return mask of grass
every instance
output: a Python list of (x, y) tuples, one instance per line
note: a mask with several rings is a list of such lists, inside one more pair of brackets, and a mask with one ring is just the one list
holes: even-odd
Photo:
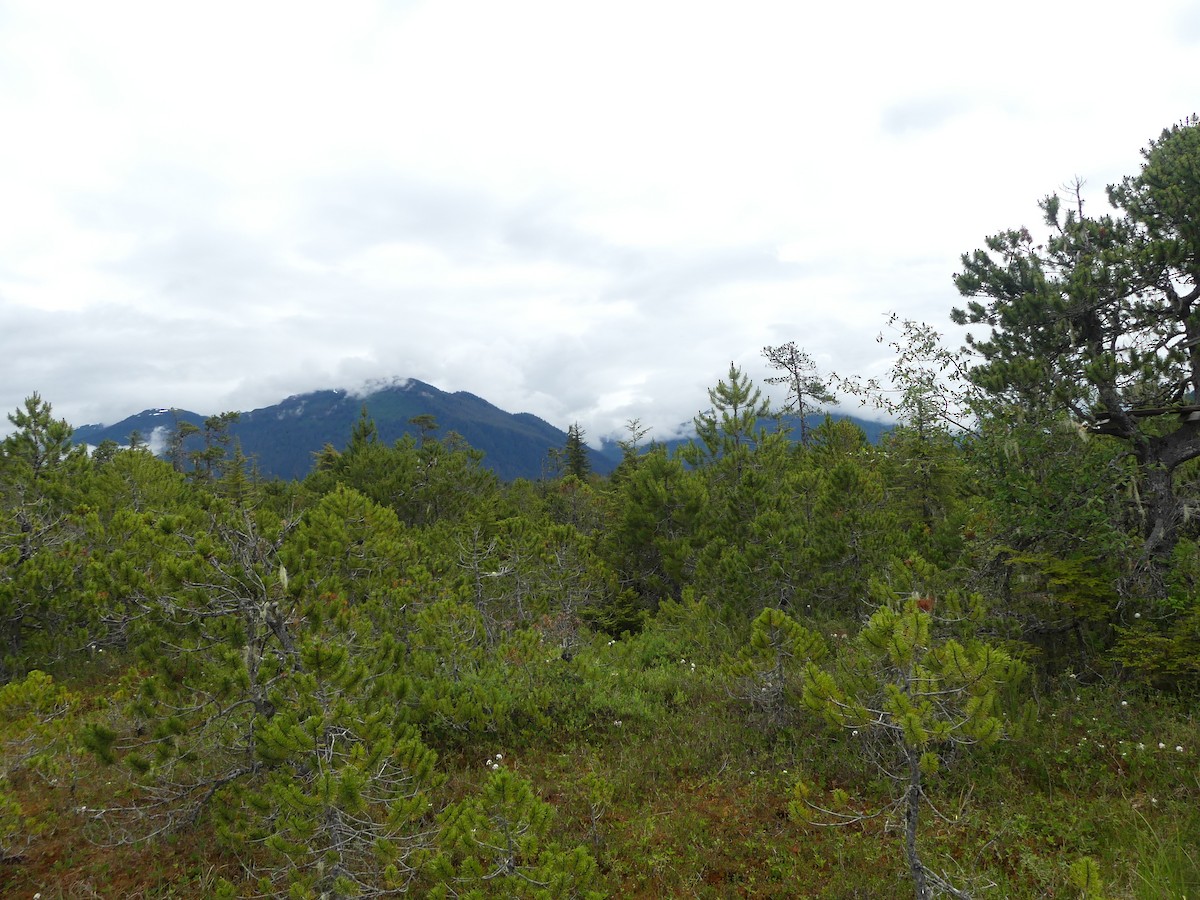
[[(480, 760), (498, 751), (556, 810), (555, 835), (564, 846), (586, 845), (597, 860), (603, 893), (615, 897), (910, 898), (898, 824), (881, 817), (838, 828), (817, 827), (793, 816), (788, 807), (801, 776), (827, 795), (840, 788), (863, 810), (887, 806), (892, 787), (855, 757), (853, 743), (800, 716), (783, 728), (771, 729), (729, 695), (718, 668), (674, 653), (637, 660), (637, 653), (599, 645), (580, 655), (572, 688), (583, 712), (510, 748), (493, 741), (441, 753), (445, 800), (468, 796), (487, 777)], [(942, 818), (925, 809), (920, 842), (929, 864), (985, 897), (1079, 897), (1069, 870), (1084, 855), (1095, 860), (1107, 898), (1200, 898), (1200, 762), (1200, 724), (1186, 702), (1106, 684), (1082, 685), (1066, 680), (1047, 693), (1015, 737), (987, 753), (959, 756), (928, 788)], [(204, 829), (149, 843), (105, 846), (85, 838), (86, 808), (108, 805), (125, 782), (87, 755), (78, 758), (70, 777), (51, 785), (12, 755), (21, 735), (6, 732), (10, 791), (36, 829), (21, 857), (0, 864), (0, 895), (7, 897), (206, 897), (224, 877), (251, 893), (237, 858), (218, 847)], [(111, 685), (97, 680), (71, 685), (93, 709)]]

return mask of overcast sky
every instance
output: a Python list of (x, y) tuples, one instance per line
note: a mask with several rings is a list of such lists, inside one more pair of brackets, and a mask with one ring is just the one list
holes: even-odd
[(1036, 200), (1080, 175), (1098, 212), (1105, 184), (1137, 171), (1146, 141), (1200, 107), (1200, 6), (1192, 0), (857, 3), (462, 0), (438, 2), (0, 2), (0, 408), (10, 411), (36, 389), (72, 424), (111, 423), (147, 407), (178, 406), (204, 414), (269, 405), (291, 394), (400, 375), (479, 395), (512, 412), (530, 411), (563, 428), (577, 420), (594, 439), (637, 417), (662, 439), (707, 404), (706, 392), (734, 361), (763, 378), (762, 346), (794, 340), (826, 369), (870, 375), (887, 368), (886, 344), (875, 341), (891, 312), (947, 328), (959, 255), (1003, 227), (1038, 224)]

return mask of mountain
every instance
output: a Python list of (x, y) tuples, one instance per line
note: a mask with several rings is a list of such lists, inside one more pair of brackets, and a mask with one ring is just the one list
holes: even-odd
[[(390, 443), (409, 433), (415, 436), (420, 430), (409, 421), (417, 416), (432, 415), (437, 424), (436, 437), (456, 431), (473, 447), (485, 452), (484, 464), (505, 480), (540, 477), (549, 449), (564, 447), (567, 433), (528, 413), (511, 414), (468, 392), (448, 393), (411, 378), (370, 385), (361, 392), (323, 390), (290, 397), (275, 405), (242, 413), (230, 430), (245, 454), (255, 459), (262, 476), (289, 479), (303, 478), (311, 469), (314, 455), (329, 443), (340, 450), (347, 442), (363, 407), (374, 421), (381, 440)], [(178, 420), (202, 426), (205, 417), (188, 410), (146, 410), (111, 426), (89, 425), (75, 429), (75, 441), (95, 445), (107, 439), (126, 444), (134, 429), (159, 453)], [(619, 458), (593, 452), (593, 468), (602, 473), (612, 470)]]
[[(361, 391), (325, 390), (292, 396), (275, 405), (242, 413), (230, 430), (246, 455), (255, 459), (261, 474), (266, 478), (301, 479), (311, 470), (314, 455), (328, 443), (341, 450), (348, 442), (353, 425), (364, 407), (376, 426), (380, 439), (389, 443), (420, 430), (409, 421), (418, 416), (432, 415), (438, 426), (436, 437), (457, 431), (471, 446), (485, 453), (483, 463), (504, 480), (541, 478), (550, 450), (565, 447), (567, 433), (528, 413), (511, 414), (468, 392), (448, 393), (412, 378), (372, 383)], [(155, 452), (162, 453), (168, 437), (181, 421), (202, 427), (206, 416), (185, 409), (149, 409), (111, 425), (84, 425), (74, 431), (74, 441), (95, 446), (108, 439), (124, 445), (136, 430)], [(588, 448), (594, 472), (609, 474), (622, 459), (618, 443), (605, 440), (599, 449)], [(875, 442), (889, 426), (850, 417)], [(671, 451), (686, 442), (686, 438), (665, 442)], [(195, 435), (186, 446), (190, 450), (200, 446)], [(820, 417), (810, 417), (810, 425), (820, 424)]]

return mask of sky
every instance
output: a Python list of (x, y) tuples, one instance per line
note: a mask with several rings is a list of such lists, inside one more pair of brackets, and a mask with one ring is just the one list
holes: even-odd
[(633, 418), (664, 440), (708, 405), (707, 392), (734, 362), (759, 383), (769, 374), (761, 348), (794, 340), (824, 371), (877, 377), (889, 368), (889, 314), (927, 322), (961, 343), (949, 319), (959, 258), (1005, 227), (1039, 224), (1037, 200), (1082, 177), (1089, 211), (1103, 211), (1105, 185), (1137, 172), (1147, 141), (1200, 107), (1200, 6), (1187, 0), (851, 3), (510, 0), (222, 2), (0, 2), (0, 409), (14, 410), (35, 390), (72, 424), (112, 423), (148, 407), (180, 407), (204, 414), (264, 407), (294, 394), (404, 376), (479, 395), (509, 412), (531, 412), (561, 428), (578, 421), (590, 440), (619, 435)]

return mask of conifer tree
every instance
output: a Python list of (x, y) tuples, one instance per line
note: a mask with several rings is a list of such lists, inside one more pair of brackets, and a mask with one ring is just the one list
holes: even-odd
[(91, 732), (91, 745), (106, 761), (121, 756), (136, 772), (154, 801), (114, 812), (110, 821), (141, 834), (201, 818), (226, 788), (262, 773), (265, 763), (258, 756), (258, 728), (288, 702), (289, 686), (302, 667), (298, 653), (301, 624), (297, 597), (290, 593), (279, 547), (297, 523), (247, 505), (235, 506), (197, 486), (188, 501), (167, 514), (145, 514), (125, 520), (129, 530), (121, 551), (121, 564), (109, 566), (108, 590), (138, 611), (128, 639), (143, 665), (128, 712), (141, 724), (134, 738), (101, 726)]
[(188, 456), (186, 450), (188, 438), (200, 432), (200, 428), (194, 424), (179, 418), (179, 411), (172, 408), (173, 426), (167, 437), (165, 453), (168, 460), (176, 471), (181, 473), (185, 471)]
[(1114, 213), (1094, 217), (1085, 213), (1081, 182), (1066, 203), (1056, 193), (1039, 202), (1048, 236), (1042, 240), (1026, 227), (1007, 230), (986, 239), (986, 247), (964, 255), (954, 284), (969, 302), (952, 313), (956, 322), (988, 328), (985, 337), (968, 336), (969, 346), (979, 359), (970, 376), (979, 387), (1006, 404), (1055, 417), (1064, 413), (1093, 432), (1120, 440), (1135, 462), (1145, 560), (1152, 576), (1160, 582), (1175, 545), (1188, 530), (1189, 519), (1175, 482), (1182, 465), (1200, 456), (1200, 241), (1200, 200), (1195, 173), (1200, 161), (1200, 121), (1193, 117), (1162, 132), (1143, 152), (1142, 172), (1107, 188)]
[(694, 475), (706, 488), (707, 500), (692, 540), (697, 549), (694, 580), (698, 590), (747, 621), (766, 605), (789, 603), (791, 599), (790, 574), (795, 571), (792, 551), (795, 546), (785, 492), (791, 450), (785, 434), (780, 431), (769, 433), (758, 423), (768, 412), (768, 404), (757, 387), (732, 364), (728, 377), (708, 392), (715, 408), (695, 418), (700, 444), (692, 443), (680, 455), (695, 467)]
[(85, 645), (89, 607), (81, 601), (83, 571), (86, 564), (85, 549), (79, 540), (82, 530), (77, 511), (81, 481), (90, 464), (83, 447), (72, 444), (72, 426), (53, 416), (51, 406), (35, 393), (7, 418), (16, 430), (0, 441), (0, 679), (25, 671), (29, 663), (44, 665), (54, 658)]
[(584, 441), (584, 433), (578, 423), (573, 423), (568, 429), (565, 447), (565, 458), (566, 472), (584, 481), (592, 470), (587, 447)]
[(389, 446), (378, 439), (376, 427), (364, 408), (343, 454), (327, 448), (319, 454), (317, 467), (307, 481), (308, 489), (324, 494), (339, 483), (355, 489), (376, 502), (393, 508), (403, 523), (411, 525), (428, 525), (441, 521), (459, 521), (487, 508), (495, 498), (497, 481), (493, 473), (482, 466), (483, 454), (468, 445), (461, 435), (451, 432), (436, 440), (425, 434), (420, 443), (408, 434)]
[(619, 573), (624, 586), (638, 596), (647, 608), (656, 608), (660, 600), (667, 597), (678, 599), (694, 568), (699, 526), (708, 500), (708, 489), (696, 473), (688, 470), (680, 459), (668, 456), (665, 449), (657, 448), (639, 458), (638, 466), (618, 483), (615, 502), (615, 523), (603, 535), (601, 545), (604, 558)]
[(788, 394), (781, 412), (785, 414), (794, 413), (799, 421), (801, 444), (808, 444), (808, 416), (821, 412), (822, 405), (835, 402), (836, 397), (818, 370), (811, 356), (790, 341), (782, 345), (765, 347), (762, 352), (771, 367), (784, 373), (784, 375), (768, 377), (766, 383), (786, 385)]
[(430, 867), (438, 882), (428, 896), (435, 898), (467, 897), (478, 898), (560, 898), (564, 900), (598, 900), (603, 895), (593, 888), (597, 876), (596, 863), (584, 847), (562, 850), (552, 836), (554, 809), (535, 795), (529, 783), (502, 764), (488, 759), (492, 771), (479, 796), (449, 806), (441, 815), (440, 853)]
[(710, 409), (697, 415), (694, 420), (699, 445), (689, 452), (688, 461), (695, 464), (733, 454), (740, 449), (752, 449), (762, 438), (759, 420), (769, 416), (769, 403), (747, 375), (732, 362), (726, 378), (719, 380), (717, 386), (708, 390)]
[[(1022, 666), (1001, 650), (971, 639), (964, 643), (937, 635), (937, 597), (916, 595), (902, 600), (880, 583), (875, 596), (884, 600), (848, 649), (824, 667), (814, 660), (806, 664), (802, 704), (850, 737), (853, 746), (901, 787), (890, 809), (904, 821), (904, 851), (917, 900), (932, 898), (935, 889), (961, 898), (966, 896), (925, 863), (918, 849), (920, 810), (928, 801), (926, 783), (938, 770), (949, 748), (991, 747), (1004, 735), (1000, 699), (1002, 692), (1023, 674)], [(829, 824), (842, 824), (862, 818), (862, 812), (844, 812), (815, 802), (811, 796), (812, 786), (801, 781), (793, 812), (808, 819), (814, 812)], [(962, 606), (952, 597), (943, 598), (950, 611), (962, 615)]]
[(726, 668), (733, 677), (739, 698), (763, 714), (770, 725), (777, 727), (788, 724), (800, 710), (805, 667), (810, 662), (819, 662), (826, 656), (826, 649), (821, 637), (779, 609), (766, 607), (751, 622), (750, 640), (735, 660), (727, 661)]

